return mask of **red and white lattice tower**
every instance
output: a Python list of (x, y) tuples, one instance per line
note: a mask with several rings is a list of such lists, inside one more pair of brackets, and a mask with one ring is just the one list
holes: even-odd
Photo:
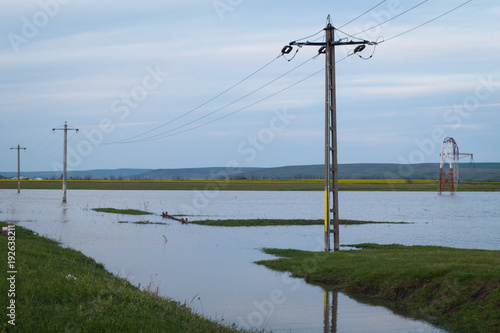
[[(450, 194), (453, 195), (457, 189), (459, 178), (459, 159), (463, 156), (469, 156), (472, 158), (473, 155), (468, 153), (459, 153), (459, 149), (454, 139), (450, 137), (446, 137), (442, 144), (439, 175), (439, 184), (438, 193), (440, 194), (448, 188), (449, 188)], [(446, 171), (442, 168), (448, 163), (449, 169)]]

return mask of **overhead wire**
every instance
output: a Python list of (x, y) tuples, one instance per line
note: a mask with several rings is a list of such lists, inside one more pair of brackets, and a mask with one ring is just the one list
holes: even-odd
[(137, 135), (124, 139), (116, 141), (102, 143), (104, 144), (108, 144), (125, 143), (130, 140), (146, 135), (150, 133), (168, 125), (188, 115), (199, 109), (223, 95), (233, 89), (261, 71), (270, 65), (282, 56), (283, 54), (278, 55), (278, 56), (247, 76), (231, 86), (213, 97), (192, 109), (169, 121), (163, 124), (152, 129)]
[[(266, 87), (287, 75), (299, 68), (303, 66), (310, 61), (316, 59), (317, 55), (313, 56), (315, 57), (310, 58), (298, 65), (270, 81), (239, 98), (211, 112), (189, 122), (169, 130), (171, 132), (183, 128), (210, 116), (231, 106), (250, 96)], [(121, 142), (116, 143), (133, 143), (153, 140), (157, 138), (162, 138), (167, 132), (156, 134), (149, 137), (135, 140), (128, 140)]]
[[(192, 130), (196, 129), (200, 127), (205, 126), (211, 123), (224, 118), (233, 114), (241, 111), (264, 101), (294, 86), (323, 71), (323, 69), (287, 87), (264, 98), (245, 107), (215, 119), (203, 124), (198, 125), (192, 128), (184, 130), (184, 131), (167, 135), (170, 136), (177, 135)], [(423, 23), (418, 26), (385, 40), (375, 43), (378, 44), (393, 39), (417, 29), (442, 17), (462, 7), (473, 0), (469, 0), (456, 7), (434, 18)], [(357, 33), (353, 35), (350, 35), (340, 30), (339, 31), (350, 37), (360, 39), (355, 36), (364, 32), (372, 29), (386, 23), (411, 11), (429, 1), (425, 0), (418, 4), (399, 14), (381, 23), (363, 31)], [(377, 7), (385, 1), (382, 2), (371, 8), (371, 9), (345, 24), (342, 27), (352, 22)], [(351, 51), (348, 55), (336, 62), (337, 63), (344, 60), (349, 57), (357, 53), (352, 52)], [(370, 57), (365, 58), (359, 55), (361, 59), (367, 60), (371, 58), (374, 54), (376, 49), (375, 44), (372, 54)], [(309, 38), (318, 34), (319, 33), (314, 34), (314, 35), (304, 38), (305, 39)], [(319, 54), (318, 55), (312, 58), (316, 58)]]
[(368, 10), (349, 21), (338, 28), (339, 29), (340, 29), (346, 26), (360, 18), (368, 13), (379, 6), (385, 2), (387, 1), (385, 0), (382, 1)]
[(316, 32), (316, 33), (306, 37), (294, 40), (297, 41), (306, 40), (319, 34), (323, 32), (325, 30), (323, 29), (319, 30), (321, 31)]
[[(52, 155), (54, 153), (49, 154), (45, 154), (45, 152), (49, 150), (55, 143), (59, 141), (62, 135), (62, 133), (58, 132), (58, 133), (53, 139), (46, 147), (41, 148), (43, 143), (46, 141), (51, 134), (54, 134), (54, 132), (50, 131), (46, 138), (42, 140), (42, 142), (34, 149), (30, 151), (30, 154), (32, 154), (39, 157), (44, 157), (48, 155)], [(58, 147), (57, 150), (61, 149), (63, 147)]]
[(358, 35), (375, 28), (387, 23), (409, 12), (415, 9), (420, 6), (429, 1), (430, 0), (425, 0), (423, 1), (401, 13), (390, 18), (386, 20), (385, 21), (373, 26), (362, 31), (358, 32), (352, 35), (354, 36)]
[(365, 40), (363, 38), (355, 37), (355, 35), (351, 35), (339, 29), (335, 29), (335, 30), (340, 32), (345, 35), (354, 39), (355, 39), (363, 41)]
[(45, 138), (32, 150), (31, 151), (32, 153), (37, 151), (45, 142), (52, 133), (53, 132), (49, 132)]
[[(128, 138), (110, 142), (106, 142), (103, 144), (113, 144), (126, 143), (139, 142), (142, 140), (132, 140), (144, 136), (170, 124), (190, 114), (206, 105), (226, 93), (264, 69), (278, 59), (280, 57), (285, 55), (282, 52), (279, 56), (255, 71), (235, 84), (198, 106), (163, 124), (152, 129)], [(174, 130), (187, 126), (227, 107), (235, 103), (261, 89), (276, 80), (274, 80), (262, 87), (225, 106), (208, 114), (173, 129)], [(344, 26), (356, 20), (380, 5), (387, 0), (384, 0), (350, 21), (343, 25)], [(324, 32), (324, 28), (311, 35), (296, 40), (306, 40)], [(163, 135), (163, 132), (144, 139), (146, 140)], [(293, 60), (301, 48), (298, 48), (292, 58), (286, 60), (290, 61)], [(323, 39), (324, 35), (316, 39), (314, 40)], [(315, 59), (318, 55), (312, 58)], [(281, 75), (278, 79), (282, 77)]]
[(472, 1), (473, 0), (468, 0), (463, 3), (444, 13), (438, 16), (419, 25), (413, 28), (403, 32), (399, 34), (384, 40), (379, 43), (380, 44), (396, 38), (413, 31), (436, 20), (444, 16), (449, 14), (454, 11), (464, 6), (468, 3)]
[[(279, 94), (299, 84), (320, 73), (324, 72), (323, 68), (317, 71), (302, 79), (282, 89), (257, 101), (239, 109), (227, 114), (207, 122), (176, 133), (172, 133), (161, 137), (162, 138), (175, 136), (210, 124), (214, 122), (222, 119), (242, 111), (252, 107)], [(354, 54), (349, 54), (341, 59), (336, 61), (336, 64), (348, 58)], [(150, 141), (155, 140), (155, 139), (151, 139)], [(157, 140), (161, 138), (156, 138)]]
[[(249, 105), (209, 121), (181, 131), (173, 133), (172, 132), (193, 124), (214, 114), (242, 100), (276, 81), (309, 61), (318, 58), (319, 53), (305, 62), (251, 92), (224, 106), (205, 115), (168, 131), (171, 133), (164, 132), (136, 140), (131, 140), (144, 136), (172, 123), (177, 120), (182, 118), (206, 105), (239, 85), (267, 67), (279, 58), (285, 54), (281, 53), (279, 56), (227, 89), (193, 109), (155, 128), (129, 138), (108, 143), (106, 144), (117, 143), (129, 143), (150, 141), (181, 134), (207, 125), (249, 108), (270, 98), (314, 76), (323, 71), (323, 69), (312, 74), (301, 80)], [(425, 0), (397, 15), (385, 21), (352, 35), (346, 33), (338, 29), (342, 33), (349, 37), (363, 40), (355, 36), (382, 25), (399, 17), (413, 10), (429, 1)], [(415, 30), (444, 16), (456, 10), (473, 0), (468, 0), (460, 5), (438, 16), (415, 27), (390, 38), (376, 43), (379, 44), (388, 41)], [(376, 8), (387, 0), (384, 0), (358, 16), (344, 24), (340, 28), (344, 27)], [(324, 31), (324, 28), (316, 33), (306, 37), (297, 40), (305, 40), (313, 37)], [(351, 52), (346, 56), (335, 63), (337, 63), (357, 53)], [(364, 58), (358, 54), (361, 58), (366, 60), (371, 58), (375, 51), (375, 47), (370, 57)], [(294, 59), (298, 51), (298, 49), (290, 60)], [(324, 39), (324, 35), (314, 40)]]
[(45, 159), (50, 157), (59, 152), (63, 149), (63, 144), (61, 141), (61, 144), (56, 147), (57, 148), (53, 150), (47, 153), (46, 153), (42, 156), (39, 158), (45, 158)]
[[(373, 10), (378, 7), (382, 4), (388, 0), (383, 0), (374, 6), (347, 22), (338, 28), (335, 29), (337, 30), (341, 29), (344, 27), (357, 20), (363, 16), (367, 14)], [(324, 29), (323, 29), (318, 32), (312, 35), (308, 36), (307, 37), (295, 40), (295, 41), (306, 40), (319, 34), (320, 33), (324, 32)], [(320, 37), (313, 40), (312, 39), (313, 42), (324, 38), (325, 37), (324, 35)]]
[[(207, 125), (249, 108), (281, 93), (324, 71), (323, 69), (318, 71), (268, 96), (262, 99), (244, 107), (222, 116), (191, 128), (176, 133), (172, 133), (163, 137), (175, 136)], [(442, 17), (462, 7), (473, 0), (469, 0), (456, 7), (432, 19), (427, 21), (420, 25), (381, 42), (376, 41), (376, 45), (398, 37), (417, 29)], [(339, 31), (352, 38), (359, 39), (361, 38), (353, 37), (364, 32), (372, 29), (388, 22), (407, 13), (429, 1), (425, 0), (418, 4), (399, 14), (381, 23), (370, 28), (352, 35), (350, 35), (340, 30)], [(372, 10), (377, 7), (385, 1), (383, 1), (378, 4), (359, 16), (343, 25), (341, 28), (361, 17)], [(336, 64), (355, 54), (354, 52), (350, 52), (343, 58), (337, 61)], [(374, 44), (374, 49), (371, 56), (367, 58), (363, 58), (360, 54), (360, 58), (366, 60), (371, 58), (375, 52), (376, 48)], [(303, 39), (311, 38), (319, 33), (307, 37)], [(318, 54), (311, 59), (314, 59), (320, 55)], [(318, 39), (325, 38), (323, 36)]]

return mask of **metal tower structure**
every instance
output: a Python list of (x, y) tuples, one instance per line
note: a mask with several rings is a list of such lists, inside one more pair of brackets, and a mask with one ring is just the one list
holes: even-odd
[[(460, 153), (458, 146), (455, 140), (451, 137), (447, 137), (443, 140), (440, 157), (439, 184), (438, 193), (441, 194), (448, 188), (452, 196), (455, 193), (457, 189), (459, 178), (459, 161), (461, 157), (469, 156), (473, 159), (473, 154), (467, 153)], [(449, 167), (448, 171), (445, 172), (443, 168), (447, 163)]]

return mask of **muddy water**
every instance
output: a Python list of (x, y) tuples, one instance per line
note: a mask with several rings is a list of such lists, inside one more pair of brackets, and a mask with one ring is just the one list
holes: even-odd
[[(308, 250), (323, 250), (323, 226), (300, 226), (231, 228), (185, 225), (172, 221), (165, 225), (147, 225), (131, 223), (140, 221), (163, 222), (160, 216), (129, 216), (94, 212), (91, 208), (104, 207), (142, 209), (157, 213), (167, 210), (172, 214), (187, 214), (189, 219), (220, 218), (322, 218), (322, 193), (314, 192), (231, 192), (157, 191), (68, 191), (68, 203), (62, 205), (60, 191), (26, 190), (19, 195), (14, 191), (0, 190), (0, 220), (10, 220), (79, 250), (105, 264), (107, 269), (128, 279), (135, 285), (159, 287), (160, 293), (187, 304), (204, 316), (245, 327), (286, 332), (442, 332), (425, 322), (403, 316), (384, 306), (375, 306), (342, 293), (325, 292), (322, 288), (309, 285), (284, 273), (277, 273), (252, 262), (269, 257), (259, 250), (264, 247), (293, 248)], [(439, 245), (471, 248), (500, 249), (499, 193), (459, 193), (454, 196), (438, 196), (433, 193), (353, 192), (340, 192), (340, 218), (415, 222), (409, 225), (379, 225), (345, 226), (341, 228), (341, 243), (346, 244), (365, 242)]]

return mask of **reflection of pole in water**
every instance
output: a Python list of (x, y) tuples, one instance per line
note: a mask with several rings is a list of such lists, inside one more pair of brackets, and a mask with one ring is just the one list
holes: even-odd
[(69, 220), (67, 216), (67, 207), (65, 206), (62, 207), (61, 217), (61, 221), (64, 223), (70, 222), (69, 221)]
[[(337, 333), (337, 313), (338, 299), (338, 295), (337, 291), (331, 291), (324, 290), (324, 333)], [(330, 299), (330, 293), (331, 295), (331, 302)]]

